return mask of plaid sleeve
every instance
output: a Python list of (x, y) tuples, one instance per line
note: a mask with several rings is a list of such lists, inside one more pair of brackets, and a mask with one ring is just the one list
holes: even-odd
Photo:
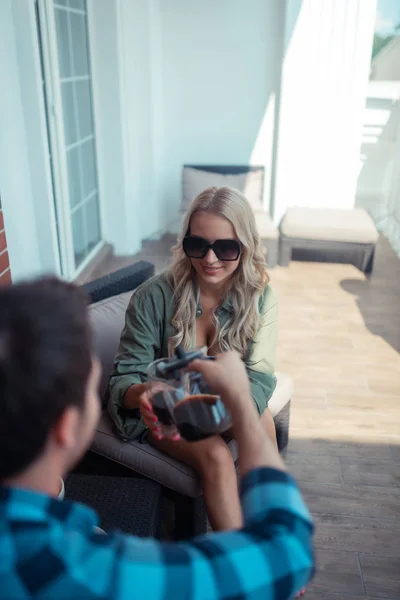
[(79, 509), (71, 503), (52, 502), (49, 510), (63, 518), (51, 528), (42, 515), (37, 521), (37, 511), (23, 522), (12, 519), (13, 504), (8, 509), (9, 528), (0, 540), (0, 554), (5, 558), (0, 563), (1, 598), (73, 599), (124, 600), (135, 598), (174, 600), (178, 598), (194, 600), (289, 599), (308, 582), (313, 573), (312, 522), (294, 480), (288, 475), (277, 470), (264, 468), (252, 471), (244, 477), (241, 491), (245, 525), (241, 530), (204, 536), (187, 543), (174, 544), (136, 538), (118, 533), (109, 535), (95, 534), (93, 530), (94, 521), (91, 517), (83, 528), (77, 528), (77, 518), (72, 522), (72, 518)]
[(161, 598), (165, 599), (188, 598), (196, 600), (220, 600), (252, 598), (290, 598), (309, 581), (313, 573), (312, 522), (294, 480), (285, 473), (272, 469), (256, 469), (244, 478), (242, 486), (242, 499), (245, 518), (245, 524), (242, 530), (204, 536), (188, 543), (168, 544), (116, 535), (100, 541), (111, 548), (114, 556), (112, 569), (113, 581), (109, 581), (107, 586), (108, 596), (122, 600), (134, 597)]

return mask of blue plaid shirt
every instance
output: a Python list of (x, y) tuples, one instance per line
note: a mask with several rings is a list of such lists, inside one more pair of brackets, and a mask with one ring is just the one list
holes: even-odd
[(242, 480), (241, 494), (245, 525), (242, 530), (207, 535), (186, 543), (164, 543), (127, 536), (117, 532), (104, 536), (93, 531), (99, 520), (91, 509), (69, 501), (61, 501), (30, 491), (0, 487), (0, 600), (36, 598), (49, 600), (114, 599), (187, 599), (200, 600), (283, 599), (290, 598), (309, 581), (313, 571), (312, 524), (309, 513), (291, 476), (275, 469), (261, 468), (248, 473)]

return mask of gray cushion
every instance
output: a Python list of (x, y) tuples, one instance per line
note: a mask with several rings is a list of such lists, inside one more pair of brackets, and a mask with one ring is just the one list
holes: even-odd
[[(138, 441), (123, 442), (113, 433), (111, 420), (104, 410), (92, 446), (93, 451), (130, 468), (161, 483), (166, 486), (188, 496), (196, 497), (202, 493), (199, 479), (193, 469), (172, 458), (148, 444), (142, 444)], [(101, 361), (103, 371), (101, 383), (101, 391), (103, 394), (107, 386), (108, 377), (112, 370), (114, 358), (118, 345), (121, 331), (124, 325), (125, 312), (132, 294), (130, 292), (109, 298), (89, 306), (89, 315), (93, 330), (94, 338), (94, 351)], [(291, 378), (284, 374), (277, 374), (277, 387), (270, 401), (269, 406), (273, 416), (279, 413), (291, 398), (293, 387)], [(238, 459), (236, 442), (232, 440), (228, 445), (234, 460)]]
[(93, 339), (94, 353), (100, 360), (102, 368), (102, 373), (100, 385), (100, 393), (103, 398), (108, 384), (108, 379), (113, 369), (113, 362), (119, 343), (121, 333), (124, 326), (125, 318), (125, 314), (132, 292), (128, 292), (105, 299), (97, 303), (91, 304), (88, 309), (93, 333)]
[[(112, 424), (108, 412), (104, 410), (91, 449), (95, 452), (104, 456), (141, 474), (159, 482), (163, 485), (184, 495), (197, 498), (202, 492), (199, 478), (193, 469), (146, 443), (141, 443), (136, 440), (125, 442), (116, 437), (112, 430)], [(236, 442), (232, 440), (228, 445), (234, 460), (237, 460), (237, 447)]]
[[(200, 480), (193, 469), (178, 461), (153, 447), (149, 444), (143, 444), (136, 440), (124, 442), (117, 438), (112, 429), (112, 423), (107, 411), (104, 411), (95, 435), (92, 450), (100, 454), (159, 482), (163, 485), (190, 497), (198, 497), (201, 493)], [(270, 401), (269, 406), (274, 417), (290, 401), (293, 390), (292, 379), (287, 375), (277, 373), (277, 387)], [(238, 458), (237, 443), (232, 440), (227, 444), (235, 462)]]

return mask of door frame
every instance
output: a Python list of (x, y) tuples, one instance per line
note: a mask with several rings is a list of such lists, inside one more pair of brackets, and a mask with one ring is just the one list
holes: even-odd
[[(75, 279), (88, 265), (104, 245), (103, 238), (95, 245), (77, 268), (75, 266), (71, 216), (69, 201), (68, 170), (65, 149), (65, 144), (62, 101), (60, 79), (55, 19), (53, 0), (38, 0), (42, 39), (45, 92), (47, 96), (48, 127), (52, 158), (54, 189), (54, 199), (56, 210), (58, 229), (61, 271), (63, 276), (70, 280)], [(100, 178), (98, 178), (99, 223), (102, 231), (102, 214)], [(88, 32), (89, 54), (91, 53), (90, 30), (88, 25)], [(97, 151), (97, 140), (95, 135), (94, 143)], [(93, 114), (95, 129), (96, 125), (95, 115)], [(89, 8), (86, 15), (89, 20)], [(94, 101), (92, 108), (94, 113)]]

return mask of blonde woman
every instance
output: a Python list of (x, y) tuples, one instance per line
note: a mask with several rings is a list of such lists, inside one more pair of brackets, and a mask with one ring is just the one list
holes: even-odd
[(172, 353), (180, 343), (185, 349), (207, 346), (210, 356), (228, 350), (237, 350), (245, 363), (251, 386), (252, 395), (262, 422), (270, 437), (276, 441), (274, 423), (268, 408), (268, 402), (275, 388), (274, 366), (277, 335), (277, 300), (269, 281), (263, 250), (252, 210), (248, 202), (240, 192), (228, 187), (205, 189), (193, 202), (184, 221), (183, 232), (173, 250), (173, 262), (168, 270), (146, 282), (133, 294), (126, 313), (126, 321), (116, 359), (115, 370), (110, 380), (109, 410), (121, 437), (126, 440), (139, 437), (147, 425), (151, 443), (197, 470), (202, 480), (209, 519), (214, 531), (241, 528), (242, 520), (234, 463), (223, 437), (216, 436), (198, 442), (174, 441), (161, 439), (156, 417), (150, 408), (146, 394), (146, 372), (149, 362)]

